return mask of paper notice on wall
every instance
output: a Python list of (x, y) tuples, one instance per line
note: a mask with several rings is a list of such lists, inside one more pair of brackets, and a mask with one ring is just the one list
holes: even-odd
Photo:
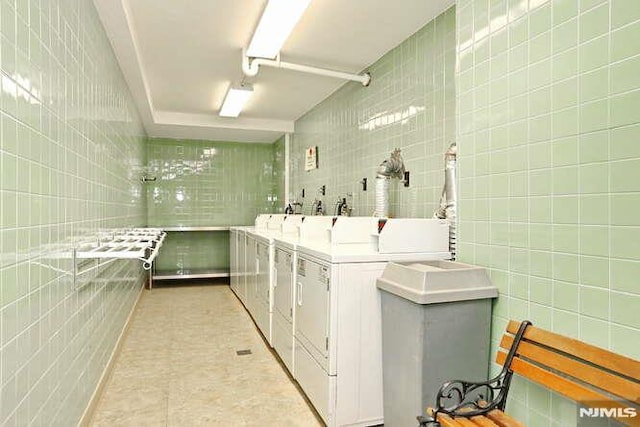
[(318, 146), (313, 146), (306, 149), (305, 164), (305, 171), (309, 171), (318, 168), (317, 147)]

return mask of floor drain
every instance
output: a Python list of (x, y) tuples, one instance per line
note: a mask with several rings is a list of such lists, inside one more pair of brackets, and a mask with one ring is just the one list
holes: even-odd
[(245, 349), (247, 350), (242, 350), (236, 351), (236, 354), (239, 356), (249, 355), (252, 354), (251, 350), (249, 349)]

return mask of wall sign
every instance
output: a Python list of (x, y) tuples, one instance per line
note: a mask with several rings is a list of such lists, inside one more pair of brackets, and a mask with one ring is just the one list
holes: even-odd
[(305, 171), (309, 171), (318, 168), (317, 147), (318, 146), (312, 146), (306, 149), (305, 162)]

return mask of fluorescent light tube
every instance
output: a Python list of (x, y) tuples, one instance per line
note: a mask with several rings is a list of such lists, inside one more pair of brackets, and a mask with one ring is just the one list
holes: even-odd
[(223, 117), (238, 117), (245, 104), (253, 93), (253, 88), (248, 85), (235, 87), (229, 87), (222, 106), (220, 110), (219, 115)]
[(277, 56), (286, 40), (310, 3), (311, 0), (269, 0), (251, 40), (246, 55), (250, 57), (268, 58), (273, 59)]

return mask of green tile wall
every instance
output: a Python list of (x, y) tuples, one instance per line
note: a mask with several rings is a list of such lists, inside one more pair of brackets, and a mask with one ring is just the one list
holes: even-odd
[(147, 142), (147, 166), (148, 174), (157, 180), (146, 184), (147, 194), (147, 221), (149, 226), (210, 226), (249, 225), (253, 223), (257, 214), (270, 212), (273, 207), (273, 190), (274, 148), (272, 144), (254, 143), (236, 143), (209, 141), (150, 138)]
[[(259, 213), (272, 213), (278, 204), (274, 176), (274, 161), (284, 156), (282, 144), (240, 143), (149, 138), (146, 145), (148, 177), (157, 179), (146, 184), (147, 198), (147, 222), (149, 226), (212, 226), (251, 225)], [(210, 268), (215, 267), (228, 268), (229, 260), (228, 232), (197, 232), (179, 233), (171, 232), (168, 237), (165, 245), (157, 260), (157, 269)], [(283, 172), (277, 172), (279, 183)]]
[[(640, 358), (640, 287), (637, 279), (640, 272), (640, 142), (640, 2), (624, 0), (458, 0), (457, 5), (457, 27), (458, 47), (457, 92), (460, 192), (458, 259), (490, 268), (493, 281), (500, 289), (500, 297), (494, 307), (493, 341), (494, 349), (508, 319), (530, 319), (537, 325), (590, 342), (635, 358)], [(508, 409), (529, 426), (576, 425), (574, 404), (520, 379), (514, 385)]]
[[(438, 204), (444, 180), (444, 153), (449, 144), (455, 141), (455, 11), (452, 7), (385, 55), (369, 68), (373, 78), (369, 88), (353, 82), (346, 84), (296, 122), (291, 153), (291, 198), (300, 200), (303, 187), (306, 194), (303, 211), (308, 214), (315, 197), (322, 199), (327, 208), (327, 214), (333, 214), (337, 198), (350, 194), (349, 203), (355, 208), (354, 215), (371, 215), (374, 208), (375, 171), (395, 147), (401, 148), (407, 169), (411, 171), (411, 186), (406, 188), (397, 180), (393, 180), (391, 186), (391, 214), (395, 216), (430, 217)], [(304, 171), (304, 151), (311, 146), (318, 146), (319, 168), (308, 172)], [(368, 191), (362, 191), (360, 182), (365, 176), (368, 180)], [(320, 196), (316, 190), (326, 184), (326, 196)]]
[(283, 212), (284, 210), (286, 200), (285, 193), (285, 137), (283, 136), (273, 143), (273, 178), (272, 201), (272, 212), (276, 213)]
[(142, 164), (144, 135), (127, 88), (91, 0), (2, 0), (0, 7), (0, 307), (0, 425), (7, 426), (45, 425), (69, 426), (76, 425), (97, 383), (141, 287), (143, 277), (140, 262), (122, 261), (113, 262), (91, 274), (79, 276), (75, 287), (69, 256), (76, 241), (101, 229), (145, 225), (144, 191), (139, 182)]

